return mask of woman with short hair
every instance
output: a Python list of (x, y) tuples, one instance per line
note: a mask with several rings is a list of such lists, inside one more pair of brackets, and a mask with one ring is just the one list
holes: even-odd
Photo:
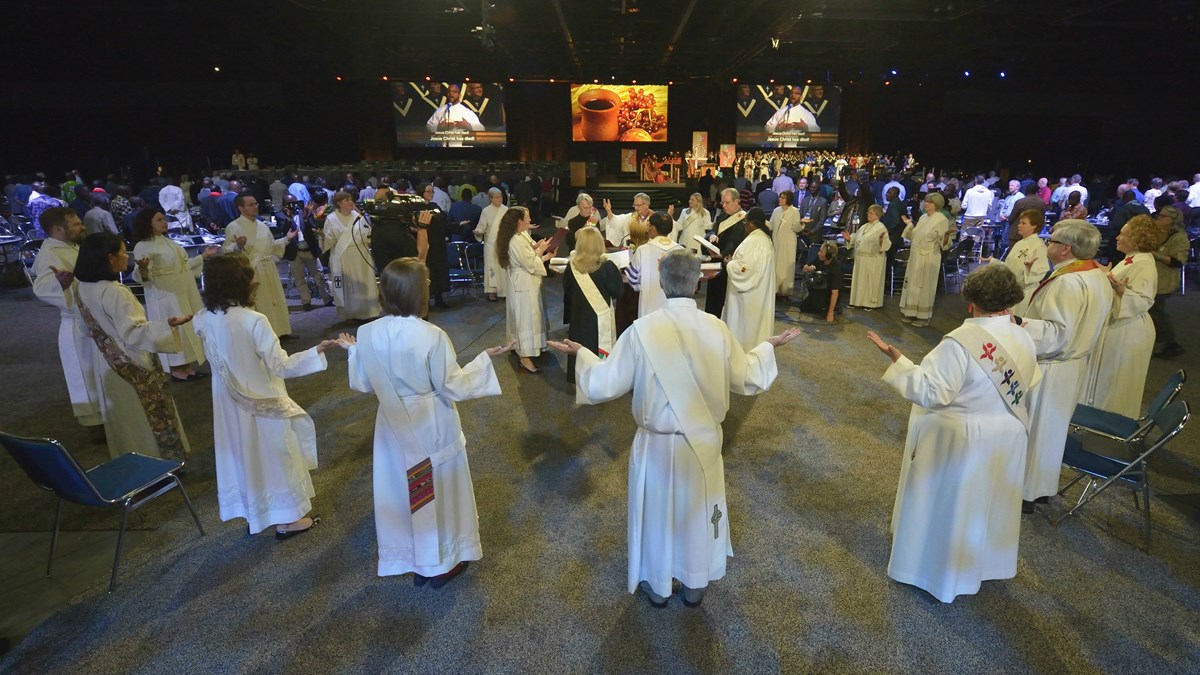
[(776, 301), (789, 301), (794, 285), (798, 234), (804, 230), (799, 212), (794, 206), (794, 193), (790, 190), (783, 190), (778, 197), (778, 205), (771, 214), (769, 221), (774, 246), (775, 260), (774, 280)]
[(515, 342), (481, 351), (466, 367), (460, 367), (451, 341), (442, 329), (424, 320), (429, 304), (429, 275), (427, 267), (416, 258), (400, 258), (386, 265), (379, 279), (384, 316), (359, 328), (356, 342), (349, 336), (349, 386), (356, 391), (375, 394), (379, 400), (374, 432), (373, 481), (379, 576), (413, 573), (416, 587), (432, 580), (431, 587), (439, 588), (482, 557), (477, 514), (463, 432), (455, 402), (501, 394), (491, 359), (510, 350)]
[[(76, 324), (84, 335), (90, 337), (96, 350), (93, 356), (95, 383), (110, 453), (114, 458), (128, 452), (181, 460), (188, 458), (189, 446), (172, 397), (166, 387), (166, 375), (153, 357), (154, 353), (178, 353), (181, 349), (178, 327), (192, 320), (191, 314), (149, 321), (141, 304), (128, 287), (120, 282), (120, 274), (127, 270), (129, 258), (123, 238), (111, 233), (102, 232), (87, 236), (81, 244), (73, 276), (79, 283), (66, 299), (82, 319)], [(55, 272), (65, 292), (71, 287), (71, 274)]]
[(900, 301), (902, 320), (919, 327), (928, 325), (932, 315), (939, 278), (941, 274), (942, 251), (949, 248), (952, 235), (951, 224), (942, 211), (946, 201), (941, 194), (934, 192), (928, 194), (923, 202), (924, 213), (915, 225), (908, 216), (901, 216), (906, 226), (902, 236), (912, 241)]
[(541, 370), (530, 359), (538, 356), (546, 349), (546, 317), (541, 291), (542, 280), (547, 274), (545, 264), (555, 253), (548, 249), (551, 239), (545, 239), (535, 244), (528, 232), (532, 225), (528, 209), (521, 207), (512, 207), (503, 215), (498, 229), (497, 242), (498, 263), (508, 274), (508, 296), (506, 304), (506, 335), (508, 340), (516, 340), (521, 371), (532, 374), (539, 374)]
[(339, 343), (328, 339), (309, 349), (289, 356), (281, 347), (267, 317), (254, 309), (257, 286), (252, 266), (244, 256), (227, 255), (211, 257), (204, 265), (204, 309), (197, 313), (194, 323), (213, 371), (212, 386), (214, 446), (219, 512), (222, 521), (244, 518), (252, 535), (274, 526), (276, 539), (285, 540), (310, 529), (320, 519), (308, 517), (315, 492), (308, 472), (317, 468), (316, 432), (310, 416), (288, 396), (284, 380), (326, 370), (327, 362), (323, 352)]
[(507, 272), (499, 266), (496, 245), (500, 221), (508, 208), (504, 203), (504, 194), (499, 188), (493, 187), (487, 191), (491, 203), (482, 209), (479, 224), (474, 233), (477, 239), (484, 243), (484, 289), (487, 300), (492, 302), (507, 296)]
[(854, 234), (844, 233), (847, 249), (855, 251), (849, 302), (849, 306), (860, 307), (868, 311), (883, 306), (883, 294), (886, 277), (886, 254), (891, 245), (887, 229), (881, 221), (884, 211), (880, 205), (872, 204), (866, 210), (866, 220)]
[(332, 283), (332, 294), (339, 318), (344, 320), (367, 321), (380, 315), (379, 296), (373, 260), (370, 249), (371, 224), (363, 214), (359, 212), (351, 194), (345, 191), (338, 191), (333, 198), (335, 209), (326, 216), (323, 231), (324, 240), (323, 247), (329, 254), (329, 264)]
[(1083, 402), (1094, 407), (1136, 419), (1140, 417), (1146, 377), (1157, 334), (1149, 312), (1156, 298), (1158, 277), (1153, 253), (1161, 241), (1161, 234), (1150, 215), (1139, 215), (1130, 219), (1121, 229), (1116, 238), (1116, 249), (1127, 256), (1111, 267), (1108, 277), (1115, 296), (1107, 328), (1093, 358), (1094, 375), (1089, 378), (1090, 387), (1085, 391)]
[(893, 361), (882, 380), (913, 403), (891, 523), (892, 549), (888, 565), (888, 577), (923, 589), (942, 602), (952, 602), (957, 595), (977, 593), (983, 580), (1012, 578), (1016, 571), (1028, 428), (1028, 393), (1041, 380), (1034, 343), (1026, 331), (1012, 321), (1010, 308), (1025, 296), (1014, 274), (1003, 265), (985, 265), (967, 276), (961, 293), (970, 304), (971, 317), (949, 334), (916, 365), (872, 331), (866, 336)]
[[(204, 260), (220, 252), (220, 248), (215, 246), (207, 247), (201, 255), (189, 258), (187, 252), (166, 234), (168, 226), (162, 211), (146, 208), (136, 214), (133, 225), (134, 257), (136, 264), (134, 279), (143, 285), (147, 318), (153, 321), (171, 316), (192, 315), (203, 307), (195, 280), (201, 276)], [(173, 380), (183, 381), (200, 379), (208, 375), (193, 369), (192, 363), (202, 364), (205, 359), (202, 345), (190, 323), (179, 327), (182, 352), (158, 354), (163, 369), (170, 372)]]
[(1005, 256), (1003, 262), (1012, 272), (1024, 289), (1025, 297), (1022, 301), (1013, 307), (1013, 313), (1020, 316), (1024, 314), (1032, 294), (1046, 277), (1050, 270), (1050, 265), (1046, 250), (1046, 245), (1040, 237), (1040, 233), (1044, 225), (1045, 214), (1037, 209), (1030, 209), (1019, 213), (1017, 220), (1017, 231), (1021, 238), (1011, 247)]

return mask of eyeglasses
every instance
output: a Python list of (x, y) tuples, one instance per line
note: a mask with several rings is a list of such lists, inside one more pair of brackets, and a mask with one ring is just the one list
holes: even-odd
[(1069, 246), (1067, 243), (1051, 239), (1047, 242), (1049, 243), (1058, 244), (1060, 245)]

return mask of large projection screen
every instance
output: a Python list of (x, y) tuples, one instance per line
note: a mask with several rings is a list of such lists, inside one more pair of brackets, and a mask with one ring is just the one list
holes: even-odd
[(666, 142), (667, 133), (668, 85), (627, 85), (571, 84), (572, 140), (578, 142), (606, 141), (635, 142)]
[(397, 147), (458, 147), (506, 146), (506, 121), (504, 105), (504, 87), (499, 83), (422, 81), (392, 83), (392, 100), (395, 122)]
[(739, 147), (764, 147), (832, 149), (838, 146), (842, 92), (839, 86), (831, 84), (769, 84), (737, 84), (736, 120), (736, 142)]

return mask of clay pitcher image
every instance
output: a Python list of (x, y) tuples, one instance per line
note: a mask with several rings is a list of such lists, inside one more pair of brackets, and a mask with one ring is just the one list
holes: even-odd
[(604, 89), (591, 89), (579, 95), (578, 102), (581, 115), (581, 130), (584, 141), (616, 141), (619, 135), (618, 116), (621, 105), (621, 100), (618, 94)]

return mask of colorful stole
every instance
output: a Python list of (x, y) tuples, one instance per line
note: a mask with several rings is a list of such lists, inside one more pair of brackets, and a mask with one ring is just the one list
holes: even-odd
[(1022, 401), (1033, 383), (1017, 370), (1017, 362), (1004, 348), (1001, 342), (986, 330), (979, 326), (971, 324), (964, 324), (945, 336), (959, 343), (973, 358), (996, 388), (1008, 409), (1028, 430), (1029, 425), (1028, 400)]
[(572, 264), (571, 269), (574, 280), (595, 314), (596, 318), (598, 337), (598, 347), (597, 352), (601, 359), (607, 358), (615, 341), (616, 334), (614, 310), (610, 303), (606, 302), (590, 275), (579, 272)]
[(172, 396), (166, 391), (167, 377), (163, 371), (156, 369), (147, 369), (134, 362), (113, 337), (105, 333), (89, 310), (82, 302), (76, 286), (74, 291), (74, 302), (78, 307), (93, 340), (110, 368), (134, 389), (148, 421), (162, 458), (186, 460), (187, 454), (177, 422), (176, 408)]
[(1054, 279), (1069, 273), (1082, 272), (1098, 269), (1101, 266), (1093, 260), (1089, 259), (1087, 260), (1076, 260), (1068, 265), (1056, 267), (1054, 271), (1044, 280), (1039, 285), (1030, 296), (1028, 305), (1032, 305), (1034, 299), (1039, 292)]

